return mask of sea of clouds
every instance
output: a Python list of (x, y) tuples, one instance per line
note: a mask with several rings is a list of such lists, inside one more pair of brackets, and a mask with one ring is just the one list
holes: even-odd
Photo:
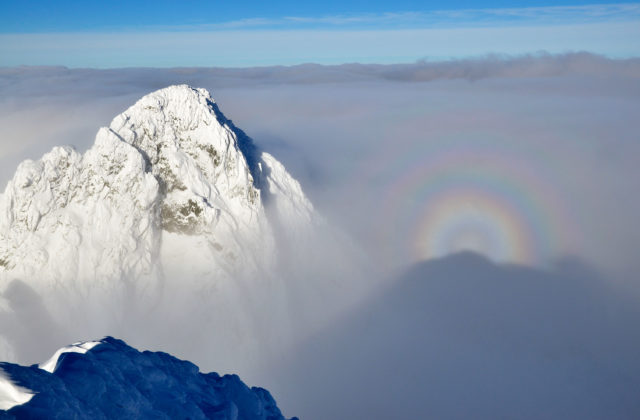
[[(303, 254), (317, 256), (314, 268), (288, 267), (294, 287), (323, 287), (298, 294), (314, 301), (299, 305), (299, 331), (308, 325), (311, 334), (296, 333), (293, 342), (265, 354), (264, 360), (238, 369), (241, 376), (271, 390), (287, 415), (321, 418), (419, 417), (456, 418), (505, 416), (527, 418), (613, 415), (618, 418), (632, 418), (640, 409), (634, 396), (639, 390), (640, 363), (633, 357), (640, 349), (638, 302), (640, 228), (636, 221), (640, 208), (640, 150), (637, 103), (640, 96), (640, 60), (612, 60), (584, 53), (579, 54), (502, 57), (395, 65), (292, 66), (239, 69), (198, 68), (97, 70), (38, 67), (0, 68), (0, 184), (5, 185), (22, 159), (36, 159), (56, 145), (70, 144), (82, 151), (92, 145), (96, 131), (145, 94), (168, 85), (184, 83), (208, 89), (226, 116), (287, 167), (320, 212), (341, 235), (325, 236)], [(14, 286), (3, 293), (15, 314), (3, 316), (0, 327), (23, 331), (19, 338), (23, 349), (39, 349), (22, 355), (25, 360), (53, 352), (57, 327), (47, 325), (35, 292)], [(205, 350), (229, 332), (210, 330), (197, 319), (187, 329), (194, 337), (168, 333), (162, 342), (158, 335), (148, 341), (189, 358), (206, 369), (217, 369)], [(360, 301), (330, 324), (313, 322), (335, 308), (331, 303), (351, 280), (366, 284)], [(131, 337), (144, 328), (142, 319), (118, 332)], [(18, 321), (20, 310), (32, 322), (26, 331)], [(269, 302), (260, 302), (255, 311), (268, 311)]]

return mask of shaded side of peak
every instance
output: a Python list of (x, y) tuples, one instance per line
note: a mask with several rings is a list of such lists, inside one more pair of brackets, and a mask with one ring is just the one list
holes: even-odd
[(214, 114), (216, 118), (222, 125), (226, 125), (236, 135), (237, 139), (238, 147), (246, 159), (249, 169), (254, 181), (254, 185), (258, 190), (263, 190), (263, 170), (265, 166), (261, 161), (261, 151), (255, 144), (252, 138), (234, 124), (232, 120), (227, 118), (220, 109), (213, 99), (210, 96), (207, 100), (207, 104)]

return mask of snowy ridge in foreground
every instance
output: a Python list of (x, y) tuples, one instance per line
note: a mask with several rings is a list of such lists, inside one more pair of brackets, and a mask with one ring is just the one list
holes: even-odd
[(15, 278), (26, 281), (39, 292), (63, 289), (79, 294), (104, 295), (134, 289), (137, 294), (152, 295), (162, 288), (162, 280), (178, 272), (181, 278), (198, 279), (207, 278), (200, 288), (215, 288), (226, 279), (253, 272), (269, 272), (276, 258), (274, 227), (289, 229), (291, 237), (312, 220), (313, 208), (298, 184), (273, 157), (256, 149), (251, 140), (224, 117), (207, 91), (182, 85), (169, 87), (149, 94), (114, 119), (109, 127), (98, 131), (94, 145), (82, 155), (70, 147), (57, 147), (37, 161), (24, 161), (0, 198), (0, 288)]
[[(108, 337), (98, 342), (79, 343), (59, 350), (53, 358), (57, 360), (57, 366), (53, 372), (35, 365), (28, 367), (7, 363), (1, 364), (6, 376), (0, 376), (0, 419), (35, 418), (64, 419), (149, 418), (167, 419), (180, 418), (203, 419), (209, 418), (259, 420), (274, 420), (285, 419), (268, 391), (258, 387), (249, 388), (235, 375), (220, 376), (216, 373), (201, 374), (196, 365), (161, 352), (140, 352), (120, 340)], [(71, 350), (75, 348), (83, 348), (84, 353)]]

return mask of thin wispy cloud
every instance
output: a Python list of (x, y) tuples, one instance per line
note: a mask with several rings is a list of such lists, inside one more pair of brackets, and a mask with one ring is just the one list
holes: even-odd
[(298, 30), (280, 29), (209, 31), (25, 34), (0, 34), (0, 66), (33, 65), (61, 65), (72, 67), (114, 68), (123, 67), (182, 67), (186, 66), (219, 67), (243, 67), (313, 63), (325, 64), (362, 63), (407, 63), (426, 58), (438, 60), (456, 59), (481, 56), (491, 53), (510, 54), (516, 55), (544, 50), (556, 54), (574, 51), (586, 51), (616, 58), (626, 58), (640, 55), (640, 24), (635, 21), (611, 21), (598, 23), (480, 27), (405, 29), (302, 29)]
[(313, 63), (325, 64), (362, 63), (406, 63), (426, 58), (438, 60), (454, 59), (482, 56), (488, 53), (521, 54), (545, 50), (557, 54), (575, 51), (586, 51), (611, 57), (624, 58), (640, 55), (640, 2), (623, 4), (571, 6), (415, 11), (321, 15), (250, 16), (226, 21), (205, 21), (195, 24), (181, 23), (157, 26), (146, 22), (122, 24), (116, 28), (70, 29), (52, 32), (0, 33), (0, 66), (33, 65), (57, 65), (101, 68), (203, 66), (245, 67)]
[(526, 24), (590, 23), (604, 21), (627, 21), (640, 19), (640, 3), (623, 3), (621, 4), (602, 4), (575, 6), (561, 6), (506, 8), (419, 11), (311, 16), (285, 16), (278, 18), (270, 18), (256, 17), (211, 24), (187, 25), (172, 27), (181, 30), (215, 30), (264, 28), (277, 29), (311, 29), (326, 28), (355, 29), (373, 27), (389, 29), (429, 27), (464, 27), (518, 25)]

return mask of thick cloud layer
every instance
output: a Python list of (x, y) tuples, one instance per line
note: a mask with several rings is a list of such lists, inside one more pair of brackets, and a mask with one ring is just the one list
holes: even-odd
[(480, 419), (503, 418), (537, 419), (544, 418), (634, 418), (640, 411), (638, 399), (640, 367), (637, 357), (640, 346), (640, 335), (635, 327), (640, 315), (635, 300), (617, 295), (597, 274), (577, 261), (567, 261), (551, 270), (542, 271), (515, 265), (498, 266), (475, 254), (464, 253), (414, 265), (368, 305), (353, 313), (347, 320), (309, 341), (295, 352), (294, 361), (288, 360), (272, 372), (280, 381), (282, 402), (303, 418), (397, 418)]
[[(300, 182), (318, 210), (357, 245), (337, 246), (335, 236), (323, 237), (285, 270), (299, 300), (295, 314), (298, 330), (330, 318), (334, 299), (344, 293), (340, 285), (364, 274), (370, 286), (362, 295), (377, 294), (384, 297), (353, 309), (356, 319), (300, 345), (290, 355), (276, 345), (274, 352), (292, 362), (250, 372), (249, 382), (271, 389), (287, 415), (328, 418), (327, 397), (340, 412), (368, 416), (380, 406), (362, 407), (377, 390), (374, 367), (396, 357), (385, 347), (349, 371), (350, 360), (369, 350), (360, 342), (397, 342), (410, 356), (405, 364), (377, 366), (391, 386), (398, 385), (407, 393), (389, 396), (391, 406), (423, 396), (425, 387), (433, 392), (431, 414), (468, 416), (472, 410), (451, 411), (452, 396), (465, 394), (465, 383), (481, 395), (469, 407), (490, 413), (483, 377), (492, 376), (500, 396), (517, 399), (503, 408), (505, 416), (532, 402), (511, 388), (518, 375), (528, 375), (536, 397), (548, 398), (548, 383), (572, 386), (571, 377), (586, 378), (585, 387), (575, 390), (575, 402), (603, 389), (594, 380), (618, 390), (625, 383), (637, 391), (637, 383), (619, 372), (638, 368), (628, 354), (638, 349), (636, 336), (624, 337), (639, 319), (631, 308), (637, 302), (640, 234), (636, 219), (640, 211), (640, 144), (637, 140), (640, 61), (612, 60), (587, 54), (569, 54), (383, 66), (367, 65), (273, 67), (246, 69), (173, 69), (71, 70), (63, 68), (0, 68), (0, 184), (4, 185), (22, 159), (39, 157), (54, 145), (72, 144), (82, 151), (93, 143), (95, 132), (145, 93), (172, 84), (185, 83), (209, 89), (225, 114), (267, 151), (275, 155)], [(150, 319), (140, 317), (134, 326), (100, 327), (96, 331), (119, 335), (137, 346), (168, 350), (210, 369), (220, 370), (206, 352), (219, 338), (198, 311), (176, 305)], [(100, 338), (67, 336), (68, 331), (48, 322), (36, 292), (17, 282), (5, 290), (0, 323), (11, 340), (30, 350), (22, 356), (34, 359), (71, 340)], [(390, 303), (382, 303), (397, 281), (406, 294), (391, 306), (417, 295), (418, 315), (433, 317), (425, 324), (407, 314), (389, 318), (407, 330), (387, 329), (363, 338), (357, 333), (363, 312), (380, 321)], [(473, 251), (496, 262), (520, 264), (506, 268), (471, 259), (443, 260), (422, 277), (436, 278), (428, 287), (407, 292), (393, 273), (424, 260), (434, 261), (460, 251)], [(434, 292), (454, 293), (459, 302), (477, 295), (490, 302), (498, 294), (497, 308), (474, 301), (447, 313), (448, 306), (433, 300)], [(608, 391), (603, 400), (634, 413), (639, 409), (623, 391), (616, 397)], [(354, 400), (320, 392), (335, 385), (336, 375), (350, 375), (353, 388), (336, 387)], [(555, 267), (567, 256), (573, 256), (589, 267), (569, 275)], [(466, 330), (455, 332), (466, 320), (476, 317), (488, 335), (488, 342)], [(268, 327), (270, 317), (263, 317), (258, 336), (270, 336)], [(315, 350), (319, 341), (334, 349), (320, 356)], [(424, 415), (408, 403), (402, 416)], [(256, 305), (256, 314), (269, 310), (269, 300)], [(456, 354), (446, 354), (446, 344), (455, 341)], [(433, 381), (412, 377), (422, 369)], [(495, 380), (502, 368), (515, 373)], [(611, 317), (598, 308), (603, 306), (616, 309)], [(145, 331), (144, 342), (136, 342), (135, 335)], [(522, 349), (543, 339), (548, 344)], [(434, 359), (443, 366), (426, 369)], [(267, 356), (258, 365), (274, 365)], [(554, 414), (568, 407), (558, 402)], [(545, 355), (560, 354), (548, 364)], [(589, 374), (590, 359), (598, 366)], [(541, 316), (538, 308), (551, 308)], [(29, 326), (26, 335), (18, 325)], [(571, 360), (576, 347), (579, 359)]]

